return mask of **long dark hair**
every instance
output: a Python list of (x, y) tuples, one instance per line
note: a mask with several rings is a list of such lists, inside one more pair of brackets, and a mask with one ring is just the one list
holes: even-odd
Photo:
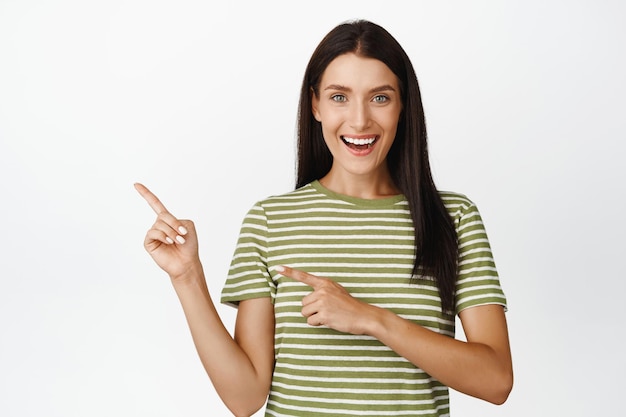
[(458, 251), (457, 237), (454, 225), (435, 186), (431, 173), (427, 148), (427, 135), (419, 85), (413, 66), (405, 51), (392, 35), (380, 26), (368, 21), (358, 20), (340, 24), (327, 34), (315, 50), (306, 68), (300, 96), (298, 120), (297, 169), (296, 189), (326, 175), (332, 166), (333, 158), (322, 137), (321, 125), (312, 115), (312, 93), (319, 97), (319, 83), (326, 68), (337, 56), (351, 52), (363, 57), (373, 58), (385, 63), (398, 78), (403, 106), (395, 139), (387, 157), (387, 164), (393, 181), (408, 201), (414, 228), (416, 251), (413, 272), (415, 278), (435, 278), (444, 312), (453, 312), (455, 308), (455, 284), (457, 275)]

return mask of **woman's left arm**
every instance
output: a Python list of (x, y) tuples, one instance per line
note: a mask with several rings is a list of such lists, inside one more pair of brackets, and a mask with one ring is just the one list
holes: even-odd
[(310, 286), (313, 291), (303, 298), (302, 314), (307, 318), (308, 324), (315, 326), (324, 325), (339, 331), (355, 334), (366, 334), (376, 338), (396, 352), (450, 388), (495, 404), (503, 404), (506, 400), (513, 386), (513, 372), (507, 325), (503, 306), (496, 304), (468, 307), (459, 313), (467, 341), (463, 341), (437, 333), (403, 318), (388, 310), (365, 303), (353, 297), (339, 284), (329, 279), (317, 276), (281, 265), (277, 269), (280, 273)]
[(390, 311), (367, 305), (363, 308), (370, 311), (369, 329), (365, 331), (449, 387), (469, 395), (500, 405), (505, 402), (513, 386), (513, 370), (506, 319), (503, 306), (495, 304), (467, 308), (459, 314), (466, 337), (467, 342), (441, 335), (402, 318)]

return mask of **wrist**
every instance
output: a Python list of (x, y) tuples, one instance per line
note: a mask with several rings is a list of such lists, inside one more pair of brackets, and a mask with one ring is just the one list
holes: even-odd
[(380, 339), (385, 337), (385, 334), (388, 330), (389, 323), (388, 323), (390, 315), (395, 315), (391, 312), (383, 308), (375, 306), (371, 306), (371, 313), (368, 320), (367, 320), (364, 334), (366, 334), (380, 340)]
[(360, 318), (361, 320), (359, 326), (361, 329), (360, 333), (368, 336), (377, 337), (384, 328), (384, 318), (386, 310), (382, 308), (369, 304), (367, 304), (367, 308), (364, 315), (363, 313)]
[(204, 282), (205, 280), (202, 264), (199, 260), (191, 262), (175, 274), (170, 274), (170, 279), (172, 283), (175, 287), (194, 285), (200, 282)]

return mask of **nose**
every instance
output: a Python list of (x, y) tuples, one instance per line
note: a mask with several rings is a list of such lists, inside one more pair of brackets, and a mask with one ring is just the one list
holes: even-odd
[(369, 125), (370, 121), (370, 110), (368, 104), (357, 102), (359, 103), (355, 103), (351, 106), (350, 117), (350, 126), (357, 131), (362, 131), (366, 129)]

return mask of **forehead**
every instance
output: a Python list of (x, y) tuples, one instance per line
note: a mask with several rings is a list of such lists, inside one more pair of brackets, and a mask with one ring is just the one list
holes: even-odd
[(397, 89), (398, 85), (398, 80), (394, 73), (382, 61), (372, 58), (359, 56), (353, 53), (348, 53), (340, 55), (330, 62), (323, 74), (320, 85), (322, 90), (331, 85), (339, 85), (352, 88), (374, 88), (385, 84), (390, 85)]

